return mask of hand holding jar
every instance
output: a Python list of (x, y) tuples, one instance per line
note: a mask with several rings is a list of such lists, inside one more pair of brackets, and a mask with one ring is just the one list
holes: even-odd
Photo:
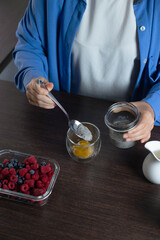
[(137, 126), (133, 129), (124, 134), (123, 136), (126, 140), (127, 142), (131, 141), (135, 141), (140, 140), (141, 143), (143, 143), (149, 140), (151, 135), (151, 132), (154, 126), (154, 119), (155, 117), (154, 112), (151, 106), (147, 103), (143, 101), (138, 101), (140, 102), (133, 102), (133, 105), (137, 107), (137, 108), (140, 113), (141, 117), (140, 121)]

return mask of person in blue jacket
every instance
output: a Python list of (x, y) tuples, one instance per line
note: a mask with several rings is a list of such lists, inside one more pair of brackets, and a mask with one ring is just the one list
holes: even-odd
[(115, 101), (130, 101), (137, 107), (141, 114), (141, 120), (135, 129), (131, 130), (123, 136), (128, 141), (140, 140), (143, 143), (149, 140), (154, 125), (160, 125), (160, 29), (159, 25), (160, 21), (160, 0), (112, 0), (108, 1), (104, 0), (30, 0), (24, 15), (19, 24), (16, 34), (18, 40), (13, 53), (14, 60), (19, 70), (15, 77), (16, 86), (22, 91), (26, 93), (29, 103), (43, 108), (50, 109), (56, 106), (46, 95), (47, 91), (38, 85), (37, 80), (39, 77), (45, 83), (50, 92), (53, 88), (58, 91), (65, 91), (83, 95)]

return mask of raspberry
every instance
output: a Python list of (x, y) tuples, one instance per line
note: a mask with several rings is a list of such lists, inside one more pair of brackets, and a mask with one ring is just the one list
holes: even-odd
[(37, 188), (43, 188), (44, 186), (44, 185), (41, 180), (38, 180), (36, 183)]
[(19, 170), (19, 174), (21, 177), (25, 177), (24, 176), (28, 171), (28, 169), (24, 168), (23, 168)]
[(23, 184), (20, 186), (20, 190), (23, 192), (27, 192), (29, 189), (29, 188), (28, 184)]
[(16, 183), (18, 181), (18, 177), (14, 175), (11, 175), (10, 177), (10, 181), (14, 183)]
[(4, 166), (6, 163), (9, 163), (9, 160), (8, 159), (4, 159), (3, 162)]
[(9, 172), (8, 168), (4, 168), (1, 172), (1, 174), (5, 175), (4, 176), (9, 174)]
[(30, 195), (30, 191), (27, 191), (24, 193)]
[(38, 196), (43, 195), (45, 191), (44, 190), (43, 188), (34, 188), (33, 190), (33, 194), (34, 196)]
[(7, 185), (8, 184), (8, 180), (6, 179), (5, 178), (2, 182), (3, 185)]
[(3, 174), (0, 174), (0, 180), (3, 180), (4, 178)]
[(48, 177), (51, 181), (52, 175), (53, 177), (54, 172), (52, 169), (48, 174)]
[(41, 181), (44, 183), (46, 183), (48, 180), (48, 176), (43, 174), (41, 177)]
[(46, 188), (44, 186), (43, 189), (44, 193), (42, 194), (46, 193)]
[(27, 164), (25, 165), (29, 164), (28, 159), (27, 157), (24, 161), (24, 164)]
[(31, 180), (27, 180), (29, 181), (28, 185), (33, 188), (35, 184), (35, 180), (33, 179), (29, 179)]
[(31, 179), (31, 174), (29, 173), (27, 173), (26, 172), (25, 177), (27, 180), (30, 179)]
[(32, 167), (28, 164), (27, 163), (26, 167), (28, 170), (28, 172), (31, 168)]
[(31, 165), (31, 169), (34, 169), (35, 170), (39, 168), (39, 164), (36, 163)]
[(8, 186), (5, 184), (3, 185), (3, 189), (9, 190)]
[(12, 190), (15, 188), (15, 184), (13, 182), (9, 182), (8, 184), (8, 188)]
[(33, 179), (28, 179), (30, 180), (25, 180), (24, 182), (26, 185), (27, 183), (29, 187), (33, 188), (35, 184), (35, 180)]
[(31, 156), (27, 159), (30, 164), (36, 164), (37, 162), (36, 158), (33, 156)]
[(32, 175), (32, 179), (37, 180), (39, 179), (39, 174), (38, 173), (34, 173), (36, 174)]
[(18, 184), (16, 184), (15, 187), (14, 191), (19, 192), (20, 190), (20, 188)]
[(10, 174), (12, 175), (16, 175), (16, 170), (13, 168), (12, 167), (9, 171)]
[(2, 187), (2, 183), (0, 181), (0, 189)]
[(47, 173), (51, 171), (51, 167), (46, 165), (47, 166), (41, 166), (41, 173), (43, 174)]
[(48, 181), (45, 185), (45, 187), (47, 190), (50, 184), (50, 181)]

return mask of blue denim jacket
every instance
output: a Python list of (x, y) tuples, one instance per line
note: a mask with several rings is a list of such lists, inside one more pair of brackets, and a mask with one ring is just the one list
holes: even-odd
[[(27, 84), (34, 78), (42, 76), (54, 83), (54, 89), (70, 92), (71, 88), (71, 50), (73, 42), (75, 36), (86, 8), (86, 0), (30, 0), (30, 1), (23, 17), (18, 26), (16, 34), (18, 40), (13, 53), (14, 60), (19, 69), (19, 70), (15, 77), (16, 86), (22, 91), (24, 91)], [(134, 0), (134, 6), (133, 4), (136, 19), (139, 43), (140, 57), (140, 72), (133, 90), (132, 101), (142, 100), (148, 102), (152, 107), (155, 113), (155, 125), (160, 125), (160, 26), (160, 0)]]

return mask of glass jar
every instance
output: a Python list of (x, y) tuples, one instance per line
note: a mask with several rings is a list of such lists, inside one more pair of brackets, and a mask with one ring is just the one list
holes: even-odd
[(138, 110), (133, 104), (126, 102), (118, 102), (110, 106), (104, 118), (105, 123), (109, 129), (109, 135), (112, 143), (116, 146), (120, 148), (129, 148), (135, 145), (136, 142), (135, 141), (125, 142), (127, 141), (123, 138), (123, 134), (136, 127), (140, 119), (140, 114)]
[(82, 122), (83, 125), (89, 129), (92, 135), (92, 140), (88, 142), (82, 139), (76, 135), (75, 134), (70, 128), (68, 129), (66, 139), (66, 147), (68, 152), (72, 159), (73, 159), (78, 162), (85, 163), (90, 161), (97, 156), (100, 150), (101, 146), (100, 130), (93, 124), (91, 123), (86, 122)]

